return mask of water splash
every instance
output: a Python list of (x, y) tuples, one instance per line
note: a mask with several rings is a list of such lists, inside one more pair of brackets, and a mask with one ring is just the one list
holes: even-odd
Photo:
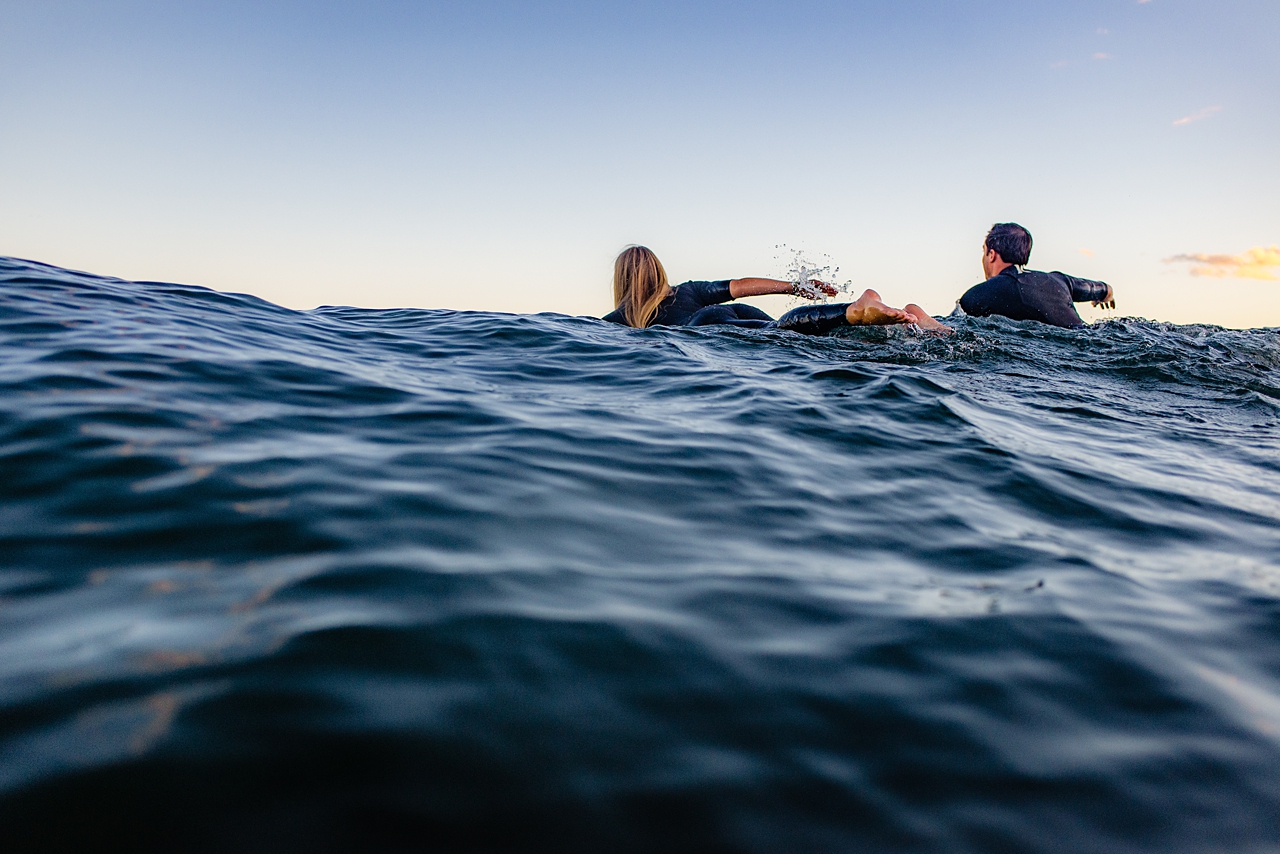
[(774, 256), (775, 262), (785, 266), (785, 271), (780, 278), (795, 283), (798, 301), (825, 301), (830, 298), (819, 289), (819, 283), (831, 285), (837, 289), (837, 296), (851, 296), (854, 283), (850, 280), (839, 282), (840, 267), (836, 265), (829, 254), (823, 253), (815, 257), (806, 250), (777, 243), (775, 247), (779, 252)]

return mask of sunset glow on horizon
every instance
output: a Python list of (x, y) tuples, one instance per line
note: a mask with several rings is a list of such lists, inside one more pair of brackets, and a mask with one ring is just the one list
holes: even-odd
[(1280, 246), (1274, 245), (1267, 247), (1254, 247), (1239, 255), (1183, 254), (1166, 259), (1167, 263), (1188, 263), (1192, 265), (1189, 271), (1192, 276), (1205, 276), (1215, 278), (1231, 277), (1245, 279), (1272, 280), (1280, 280)]

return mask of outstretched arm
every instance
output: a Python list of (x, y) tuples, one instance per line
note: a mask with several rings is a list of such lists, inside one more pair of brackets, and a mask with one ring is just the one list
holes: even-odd
[[(730, 281), (730, 292), (733, 299), (752, 296), (775, 294), (790, 294), (812, 298), (818, 297), (801, 292), (796, 283), (764, 278), (742, 278)], [(825, 283), (814, 281), (809, 283), (826, 296), (834, 296), (837, 292), (834, 286)]]
[(1073, 302), (1079, 302), (1090, 301), (1096, 307), (1106, 307), (1115, 308), (1114, 292), (1111, 286), (1103, 282), (1083, 279), (1070, 276), (1059, 272), (1055, 275), (1060, 276), (1070, 288)]

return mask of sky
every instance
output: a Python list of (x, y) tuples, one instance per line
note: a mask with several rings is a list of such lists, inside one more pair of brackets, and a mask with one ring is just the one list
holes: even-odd
[[(981, 275), (980, 242), (994, 221), (1019, 221), (1036, 238), (1030, 266), (1110, 282), (1117, 292), (1117, 315), (1248, 328), (1280, 326), (1280, 4), (1273, 0), (847, 0), (843, 2), (417, 2), (11, 2), (0, 0), (0, 254), (129, 279), (175, 281), (256, 295), (296, 309), (331, 304), (602, 314), (611, 309), (612, 258), (629, 243), (657, 251), (673, 281), (785, 275), (797, 255), (839, 268), (836, 279), (944, 315)], [(793, 303), (774, 296), (755, 301), (776, 315)]]

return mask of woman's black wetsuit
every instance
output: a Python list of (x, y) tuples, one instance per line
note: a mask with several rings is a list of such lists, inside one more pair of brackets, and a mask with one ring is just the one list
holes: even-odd
[(846, 313), (849, 303), (839, 304), (823, 304), (802, 306), (791, 310), (777, 320), (751, 317), (747, 318), (734, 316), (726, 309), (737, 308), (751, 308), (747, 306), (715, 306), (698, 311), (686, 325), (730, 325), (742, 328), (757, 328), (782, 329), (808, 335), (822, 335), (847, 324)]
[(848, 325), (846, 314), (849, 303), (837, 304), (822, 304), (802, 306), (789, 311), (776, 321), (763, 317), (736, 315), (728, 309), (752, 309), (747, 305), (715, 306), (698, 310), (685, 325), (728, 325), (744, 328), (757, 328), (780, 329), (811, 335), (823, 335), (837, 328)]
[[(772, 322), (772, 318), (761, 310), (747, 304), (719, 305), (733, 299), (730, 289), (730, 280), (714, 281), (688, 281), (674, 288), (673, 294), (661, 302), (650, 326), (708, 325), (725, 323), (759, 326)], [(623, 310), (619, 308), (604, 316), (604, 320), (628, 326)]]
[[(744, 304), (721, 305), (733, 298), (730, 291), (730, 280), (714, 281), (688, 281), (676, 287), (673, 294), (661, 303), (650, 326), (680, 326), (730, 325), (745, 328), (776, 328), (812, 335), (822, 335), (848, 323), (845, 314), (848, 304), (826, 304), (802, 306), (789, 311), (776, 321), (760, 309)], [(607, 321), (627, 325), (623, 310), (619, 308), (603, 317)]]

